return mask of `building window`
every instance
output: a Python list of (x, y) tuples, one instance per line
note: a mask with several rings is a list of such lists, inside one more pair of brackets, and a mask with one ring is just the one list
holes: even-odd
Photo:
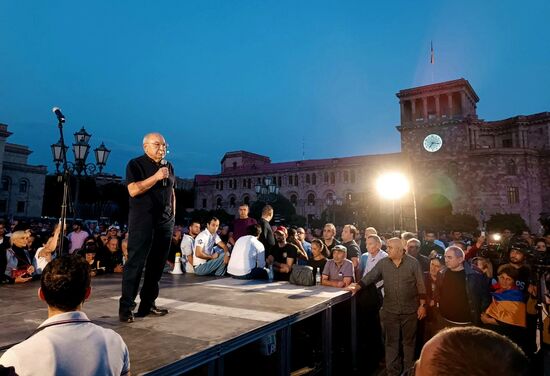
[(234, 208), (235, 206), (235, 197), (233, 196), (231, 197), (230, 198), (230, 208)]
[(245, 179), (243, 179), (242, 187), (245, 188), (247, 187), (247, 180)]
[(277, 185), (280, 187), (282, 187), (282, 178), (280, 175), (277, 179)]
[(219, 181), (216, 181), (216, 190), (219, 190)]
[(517, 173), (517, 168), (516, 164), (514, 160), (510, 160), (507, 164), (506, 169), (508, 175), (516, 175)]
[(298, 186), (298, 175), (294, 175), (294, 186)]
[(335, 184), (336, 180), (335, 172), (331, 172), (330, 175), (330, 184)]
[(237, 168), (237, 162), (233, 162), (232, 165), (234, 170), (235, 169)]
[(27, 193), (28, 187), (28, 182), (25, 180), (21, 180), (19, 184), (19, 192), (22, 193)]
[(324, 183), (329, 183), (329, 176), (328, 172), (325, 172), (324, 175), (324, 180), (323, 178)]
[(288, 177), (288, 185), (292, 186), (293, 184), (293, 176), (291, 175), (289, 176)]
[(307, 205), (310, 206), (314, 206), (315, 204), (315, 195), (313, 193), (309, 193), (311, 194), (308, 194), (307, 199)]
[(2, 190), (5, 191), (9, 191), (10, 189), (10, 179), (6, 177), (3, 177), (1, 183), (2, 181)]
[(348, 183), (349, 181), (349, 173), (348, 171), (344, 171), (343, 173), (343, 177), (344, 183)]
[(311, 184), (311, 179), (310, 174), (306, 174), (306, 184)]
[(219, 196), (216, 200), (216, 208), (219, 209), (222, 207), (222, 198), (220, 197)]
[(316, 174), (312, 174), (312, 178), (311, 176), (312, 180), (310, 181), (312, 181), (312, 185), (316, 185), (317, 184), (316, 179)]
[(350, 177), (351, 183), (355, 183), (356, 181), (356, 176), (355, 171), (351, 171)]
[(0, 200), (0, 212), (6, 212), (7, 210), (7, 200)]
[(251, 189), (251, 179), (249, 178), (247, 182), (247, 188), (250, 189)]
[(229, 189), (232, 189), (233, 187), (233, 181), (231, 178), (229, 181)]
[(223, 190), (224, 182), (222, 181), (220, 181), (220, 188), (219, 188), (222, 192)]
[(207, 205), (207, 199), (203, 198), (205, 199), (202, 199), (202, 208), (205, 209), (206, 209)]
[(25, 211), (25, 206), (26, 202), (24, 201), (18, 201), (17, 204), (17, 213), (24, 213)]
[(250, 201), (250, 197), (247, 195), (245, 195), (243, 199), (243, 203), (247, 205), (249, 205)]
[(506, 139), (502, 140), (502, 147), (505, 148), (512, 148), (513, 146), (513, 140), (511, 139)]
[(297, 195), (293, 194), (290, 197), (291, 204), (292, 203), (295, 207), (297, 204)]
[(508, 187), (508, 203), (512, 205), (514, 204), (518, 204), (519, 202), (519, 188), (517, 187)]

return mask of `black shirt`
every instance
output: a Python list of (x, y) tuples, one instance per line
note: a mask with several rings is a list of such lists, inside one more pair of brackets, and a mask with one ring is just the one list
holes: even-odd
[(323, 238), (322, 240), (323, 242), (327, 248), (329, 252), (329, 258), (332, 258), (332, 250), (336, 245), (340, 245), (342, 243), (335, 238), (333, 238), (330, 246), (328, 245), (327, 244)]
[(312, 267), (313, 269), (314, 279), (316, 276), (317, 268), (319, 268), (321, 274), (324, 269), (327, 260), (328, 259), (324, 258), (320, 260), (316, 260), (312, 258), (308, 259), (307, 264), (307, 265)]
[(275, 241), (273, 233), (271, 226), (268, 221), (263, 218), (260, 218), (259, 223), (261, 227), (262, 231), (260, 235), (259, 240), (264, 246), (266, 250), (270, 249), (271, 247), (275, 245)]
[[(134, 197), (129, 197), (129, 224), (136, 220), (140, 221), (148, 217), (155, 221), (162, 223), (168, 222), (174, 217), (173, 202), (173, 190), (175, 183), (174, 171), (172, 165), (168, 162), (169, 176), (166, 180), (166, 185), (163, 185), (163, 180), (159, 181), (147, 191)], [(154, 161), (145, 154), (137, 158), (130, 160), (126, 169), (126, 181), (127, 185), (147, 179), (156, 173), (161, 167), (160, 163)]]
[[(284, 247), (281, 247), (277, 244), (270, 249), (269, 255), (273, 256), (275, 261), (282, 264), (287, 264), (287, 258), (291, 258), (294, 259), (294, 264), (298, 263), (297, 262), (297, 257), (298, 249), (294, 244), (286, 243)], [(275, 273), (275, 280), (289, 280), (289, 273)]]
[(351, 261), (352, 257), (355, 257), (360, 258), (361, 256), (361, 252), (359, 247), (355, 240), (351, 240), (350, 242), (343, 243), (347, 250), (347, 254), (346, 258)]
[(445, 274), (440, 295), (439, 309), (444, 318), (451, 321), (460, 323), (471, 322), (472, 318), (471, 317), (466, 289), (466, 283), (465, 270), (457, 271), (453, 271), (449, 269)]

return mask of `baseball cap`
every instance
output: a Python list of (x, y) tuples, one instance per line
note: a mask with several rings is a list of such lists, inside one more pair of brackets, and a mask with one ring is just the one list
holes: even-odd
[(346, 252), (347, 254), (347, 248), (345, 246), (341, 245), (335, 245), (332, 249), (333, 252), (336, 251)]
[(286, 227), (282, 226), (278, 226), (275, 231), (275, 233), (279, 232), (286, 236), (288, 236), (288, 233)]

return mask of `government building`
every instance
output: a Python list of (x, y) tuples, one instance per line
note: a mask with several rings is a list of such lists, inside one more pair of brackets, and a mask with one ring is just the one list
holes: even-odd
[(36, 218), (42, 216), (42, 209), (45, 179), (47, 172), (46, 166), (34, 166), (27, 163), (28, 157), (32, 152), (27, 146), (9, 143), (5, 141), (12, 133), (7, 130), (8, 126), (5, 124), (0, 124), (0, 174), (1, 178), (0, 203), (0, 218)]
[(447, 206), (451, 212), (474, 215), (480, 223), (495, 213), (519, 213), (534, 232), (539, 229), (538, 219), (541, 212), (550, 212), (550, 190), (545, 187), (550, 178), (550, 112), (516, 116), (505, 120), (489, 121), (478, 118), (476, 110), (479, 98), (467, 80), (460, 79), (402, 90), (396, 94), (400, 108), (400, 124), (396, 127), (401, 136), (401, 153), (272, 163), (269, 157), (245, 151), (233, 151), (225, 154), (221, 162), (221, 172), (216, 175), (195, 175), (195, 209), (222, 209), (236, 215), (238, 204), (257, 200), (255, 186), (268, 177), (296, 208), (296, 212), (310, 221), (320, 218), (322, 212), (336, 205), (349, 205), (372, 225), (393, 204), (394, 216), (396, 202), (387, 203), (376, 191), (376, 179), (381, 173), (398, 171), (408, 176), (412, 186), (409, 194), (398, 202), (400, 227), (413, 229), (415, 207), (420, 214), (428, 213), (432, 205)]

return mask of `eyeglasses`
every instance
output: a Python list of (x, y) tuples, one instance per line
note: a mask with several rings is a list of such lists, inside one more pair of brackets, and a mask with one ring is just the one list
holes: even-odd
[(166, 143), (153, 142), (149, 142), (147, 143), (156, 147), (156, 148), (160, 148), (161, 147), (165, 148), (165, 149), (169, 147), (170, 146)]
[(305, 232), (297, 232), (297, 234), (305, 234)]

